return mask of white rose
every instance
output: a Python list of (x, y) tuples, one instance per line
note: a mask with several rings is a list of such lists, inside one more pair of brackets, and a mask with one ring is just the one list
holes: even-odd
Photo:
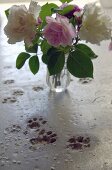
[(82, 26), (79, 32), (80, 39), (82, 40), (86, 40), (86, 42), (89, 42), (93, 44), (100, 44), (101, 41), (104, 40), (110, 39), (111, 35), (111, 26), (112, 24), (109, 18), (103, 14), (103, 13), (100, 7), (97, 6), (96, 3), (91, 3), (87, 5), (86, 4), (85, 9), (82, 22)]
[(39, 15), (41, 8), (40, 4), (39, 6), (38, 3), (35, 1), (31, 1), (30, 5), (29, 6), (29, 11), (28, 9), (29, 13), (30, 13), (34, 15), (34, 16), (36, 20)]
[[(5, 33), (9, 39), (8, 38), (8, 43), (13, 44), (17, 42), (23, 41), (23, 39), (25, 43), (29, 45), (31, 45), (31, 43), (35, 36), (36, 32), (36, 21), (37, 23), (36, 18), (37, 20), (35, 13), (36, 15), (36, 5), (35, 8), (34, 14), (32, 11), (30, 12), (31, 8), (31, 5), (33, 9), (33, 4), (32, 4), (33, 2), (32, 1), (29, 8), (30, 10), (26, 10), (28, 9), (23, 5), (18, 6), (16, 5), (12, 6), (9, 11), (8, 22), (4, 29)], [(38, 13), (39, 15), (39, 12)]]

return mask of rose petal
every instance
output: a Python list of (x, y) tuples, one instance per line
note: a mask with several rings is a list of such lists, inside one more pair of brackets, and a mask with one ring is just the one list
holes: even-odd
[(58, 14), (55, 19), (51, 17), (47, 17), (46, 19), (48, 24), (45, 27), (43, 33), (44, 36), (47, 40), (50, 45), (57, 47), (60, 45), (64, 46), (69, 45), (73, 44), (72, 43), (72, 39), (76, 36), (76, 32), (75, 29), (71, 23), (70, 24), (68, 19), (69, 18), (67, 18), (63, 16), (61, 16)]
[(29, 7), (29, 11), (28, 9), (29, 13), (30, 13), (34, 15), (35, 19), (37, 19), (37, 17), (38, 17), (41, 10), (41, 6), (39, 5), (38, 4), (36, 1), (32, 0), (30, 3)]
[(109, 45), (109, 51), (112, 51), (112, 39)]
[(47, 23), (56, 22), (55, 19), (49, 16), (46, 16), (46, 21)]

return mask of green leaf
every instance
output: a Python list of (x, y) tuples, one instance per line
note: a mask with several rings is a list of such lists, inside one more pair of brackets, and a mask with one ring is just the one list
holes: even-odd
[(48, 3), (50, 4), (47, 3), (41, 7), (41, 11), (40, 11), (39, 15), (43, 22), (42, 26), (43, 25), (44, 26), (46, 22), (45, 23), (46, 16), (51, 16), (53, 14), (53, 10), (51, 9), (55, 8), (59, 8), (58, 7), (57, 5), (53, 3)]
[(67, 2), (68, 3), (74, 1), (72, 0), (61, 0), (59, 1), (63, 3)]
[(74, 1), (72, 0), (67, 0), (67, 3)]
[(30, 53), (37, 53), (38, 47), (38, 46), (39, 45), (35, 44), (31, 46), (27, 46), (27, 44), (25, 44), (25, 50)]
[(66, 54), (68, 54), (71, 48), (71, 46), (66, 46), (64, 47), (60, 45), (58, 49), (61, 51), (62, 51)]
[(16, 60), (16, 67), (17, 69), (21, 69), (25, 63), (26, 61), (30, 56), (30, 54), (23, 52), (19, 54)]
[(29, 47), (26, 43), (25, 46), (25, 50), (29, 53), (37, 53), (38, 47), (39, 42), (38, 44), (39, 39), (39, 35), (37, 34), (36, 34), (34, 39), (33, 39), (31, 47), (30, 45)]
[(38, 72), (39, 68), (39, 61), (38, 56), (34, 55), (36, 56), (32, 56), (29, 61), (29, 66), (31, 71), (34, 75)]
[(60, 73), (64, 66), (65, 61), (65, 57), (64, 52), (60, 51), (59, 51), (55, 48), (51, 48), (50, 51), (49, 49), (46, 57), (48, 57), (47, 60), (47, 64), (50, 75), (54, 75), (55, 74)]
[(63, 10), (58, 12), (60, 15), (63, 15), (67, 14), (74, 9), (74, 6), (72, 5), (68, 5), (68, 6), (63, 8)]
[(78, 44), (74, 47), (76, 47), (76, 49), (78, 49), (84, 52), (86, 55), (92, 59), (99, 57), (93, 52), (91, 48), (84, 44)]
[(48, 62), (50, 58), (51, 57), (46, 54), (44, 54), (43, 53), (42, 58), (43, 63), (48, 64)]
[(52, 8), (51, 11), (53, 13), (59, 13), (57, 12), (62, 11), (62, 9), (56, 8)]
[(50, 43), (49, 45), (47, 41), (48, 40), (43, 40), (41, 44), (41, 50), (43, 53), (44, 54), (48, 53), (47, 52), (51, 47)]
[(8, 19), (9, 14), (9, 10), (11, 9), (7, 9), (6, 11), (5, 9), (5, 14)]
[(35, 37), (32, 42), (34, 44), (38, 44), (38, 43), (40, 36), (38, 33), (35, 35)]
[(69, 20), (70, 22), (70, 24), (71, 22), (74, 27), (77, 25), (77, 21), (76, 21), (75, 17), (73, 17)]
[(85, 53), (78, 49), (76, 49), (76, 50), (70, 53), (68, 57), (67, 63), (67, 67), (70, 73), (74, 76), (80, 78), (84, 78), (89, 77), (93, 78), (93, 65), (91, 60)]

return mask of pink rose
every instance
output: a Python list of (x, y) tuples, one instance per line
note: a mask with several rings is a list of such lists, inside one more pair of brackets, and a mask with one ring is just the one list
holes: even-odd
[(37, 26), (41, 25), (42, 24), (42, 20), (39, 16), (37, 19)]
[(109, 45), (109, 51), (112, 51), (112, 39)]
[[(74, 8), (70, 11), (64, 14), (64, 16), (65, 16), (70, 19), (71, 18), (73, 17), (75, 12), (81, 12), (83, 10), (76, 5), (72, 5), (73, 7)], [(67, 3), (63, 3), (60, 7), (60, 9), (64, 9), (66, 7), (70, 5)]]
[(63, 16), (57, 15), (56, 19), (55, 19), (51, 17), (46, 17), (46, 20), (47, 24), (44, 29), (43, 34), (45, 38), (46, 40), (47, 38), (48, 43), (53, 46), (57, 47), (61, 45), (64, 46), (71, 45), (72, 43), (73, 38), (76, 36), (76, 32), (75, 29), (71, 23), (70, 24), (68, 19), (69, 18), (67, 18)]

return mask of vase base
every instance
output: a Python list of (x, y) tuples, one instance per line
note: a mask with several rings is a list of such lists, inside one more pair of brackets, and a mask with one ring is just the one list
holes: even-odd
[(65, 91), (67, 89), (61, 88), (51, 88), (53, 89), (49, 89), (53, 92), (59, 93)]

